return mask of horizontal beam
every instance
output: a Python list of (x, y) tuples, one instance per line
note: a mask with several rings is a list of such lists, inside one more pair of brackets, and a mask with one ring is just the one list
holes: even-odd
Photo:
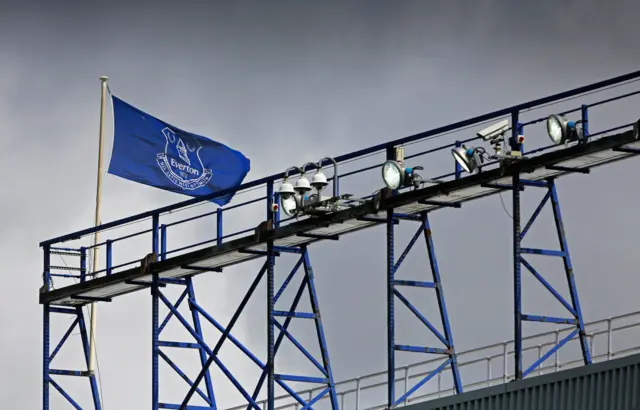
[[(321, 226), (331, 226), (355, 219), (365, 219), (377, 224), (385, 221), (381, 217), (371, 217), (377, 213), (415, 203), (419, 201), (441, 196), (444, 192), (451, 194), (464, 189), (488, 184), (496, 180), (512, 176), (517, 173), (528, 173), (552, 165), (636, 142), (632, 130), (586, 143), (572, 146), (514, 162), (503, 167), (492, 169), (435, 185), (403, 193), (381, 200), (379, 209), (375, 208), (374, 201), (368, 201), (361, 205), (315, 218), (309, 218), (272, 230), (268, 230), (221, 244), (208, 247), (153, 263), (149, 265), (150, 272), (145, 272), (139, 267), (46, 292), (40, 293), (40, 303), (50, 303), (128, 280), (134, 280), (146, 274), (155, 272), (160, 273), (174, 270), (186, 265), (191, 265), (229, 253), (261, 245), (270, 240), (279, 240), (314, 230)], [(619, 154), (623, 155), (610, 161), (618, 161), (638, 154)], [(259, 257), (253, 255), (242, 261), (231, 263), (225, 266), (247, 261)], [(139, 287), (122, 293), (129, 293), (145, 288)], [(494, 190), (485, 196), (496, 194)], [(559, 171), (558, 177), (566, 174)], [(365, 229), (375, 225), (368, 225), (361, 229)], [(483, 196), (471, 198), (477, 199)]]
[[(420, 133), (373, 146), (346, 154), (341, 155), (334, 158), (337, 163), (354, 159), (359, 157), (416, 141), (501, 117), (517, 112), (558, 101), (575, 96), (635, 79), (640, 77), (640, 70), (555, 94), (523, 103), (447, 125), (439, 127)], [(279, 180), (284, 177), (284, 173), (279, 173), (248, 182), (236, 187), (219, 191), (206, 195), (194, 198), (111, 222), (58, 237), (41, 242), (39, 246), (48, 246), (58, 243), (76, 239), (96, 232), (152, 217), (152, 216), (169, 212), (182, 208), (214, 199)], [(294, 171), (288, 175), (292, 176), (299, 171)]]
[(428, 347), (419, 346), (403, 345), (395, 345), (393, 350), (399, 351), (434, 354), (451, 355), (453, 351), (452, 349), (448, 349)]

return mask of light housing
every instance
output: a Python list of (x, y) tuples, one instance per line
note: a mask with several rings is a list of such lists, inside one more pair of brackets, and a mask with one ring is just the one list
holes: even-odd
[(328, 184), (327, 177), (323, 174), (321, 170), (318, 170), (316, 174), (313, 177), (311, 182), (311, 186), (317, 190), (319, 192), (321, 192)]
[(291, 198), (295, 193), (293, 185), (285, 179), (282, 184), (281, 184), (278, 192), (283, 201), (284, 200)]
[(462, 146), (453, 148), (451, 151), (453, 156), (457, 163), (461, 166), (463, 170), (469, 173), (473, 173), (477, 169), (478, 161), (475, 148), (468, 148), (463, 145)]
[(403, 186), (405, 174), (404, 168), (397, 161), (389, 160), (383, 164), (382, 169), (382, 178), (386, 186), (391, 190), (395, 190)]
[(553, 114), (548, 117), (546, 125), (548, 135), (552, 142), (557, 145), (563, 144), (568, 141), (573, 141), (581, 139), (576, 127), (576, 122), (565, 119), (562, 115)]
[(308, 192), (312, 189), (309, 181), (303, 174), (296, 182), (294, 189), (297, 194), (302, 195)]

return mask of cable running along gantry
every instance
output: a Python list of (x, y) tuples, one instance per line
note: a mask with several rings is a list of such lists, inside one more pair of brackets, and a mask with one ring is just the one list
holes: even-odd
[[(83, 358), (89, 360), (88, 334), (82, 307), (92, 302), (108, 302), (124, 294), (150, 289), (152, 306), (152, 409), (217, 409), (217, 390), (210, 371), (220, 369), (245, 399), (248, 410), (275, 410), (276, 388), (281, 389), (304, 409), (327, 405), (336, 410), (340, 407), (321, 315), (309, 250), (319, 241), (335, 241), (350, 233), (378, 226), (386, 226), (387, 316), (387, 407), (402, 405), (431, 379), (448, 371), (455, 392), (464, 391), (444, 294), (445, 272), (440, 272), (430, 221), (435, 210), (460, 207), (468, 201), (512, 191), (515, 379), (526, 377), (568, 342), (577, 340), (585, 364), (592, 362), (557, 191), (556, 179), (571, 174), (586, 174), (596, 167), (633, 157), (640, 153), (638, 113), (610, 127), (605, 120), (590, 121), (589, 116), (601, 106), (632, 100), (640, 91), (633, 91), (592, 102), (585, 101), (592, 95), (628, 88), (640, 78), (638, 71), (343, 155), (289, 168), (286, 172), (243, 184), (238, 193), (261, 192), (260, 197), (177, 221), (170, 221), (170, 215), (209, 200), (214, 196), (192, 199), (42, 242), (44, 285), (39, 293), (44, 312), (43, 387), (43, 410), (49, 410), (51, 386), (75, 408), (82, 408), (64, 387), (64, 376), (86, 377), (93, 401), (89, 408), (101, 409), (100, 393), (95, 374), (86, 370), (68, 369), (53, 359), (77, 327), (81, 336)], [(253, 260), (265, 261), (229, 323), (222, 324), (198, 302), (192, 277)], [(267, 280), (267, 355), (254, 353), (234, 336), (233, 328), (260, 283)], [(567, 324), (575, 329), (532, 363), (523, 363), (522, 324), (526, 321)], [(399, 350), (441, 356), (439, 364), (401, 394), (396, 391), (396, 354)], [(522, 277), (524, 266), (565, 309), (555, 317), (522, 310)], [(409, 345), (395, 329), (395, 311), (398, 302), (408, 308), (438, 341), (437, 345)], [(525, 243), (527, 233), (546, 204), (552, 208), (558, 244), (548, 249), (530, 248)], [(203, 219), (216, 222), (216, 236), (201, 242), (170, 248), (172, 227)], [(235, 344), (255, 365), (260, 376), (256, 385), (242, 382), (219, 353), (224, 344)], [(280, 374), (275, 362), (284, 339), (295, 345), (316, 370), (313, 374)], [(402, 280), (398, 270), (417, 242), (425, 240), (430, 272), (423, 272), (422, 280)], [(557, 290), (531, 263), (528, 255), (545, 255), (562, 259), (566, 276), (566, 289)], [(186, 382), (182, 401), (166, 403), (161, 396), (160, 360), (164, 362)], [(259, 202), (263, 207), (262, 219), (238, 232), (228, 233), (222, 228), (226, 217)], [(319, 355), (315, 355), (290, 331), (292, 321), (313, 321)], [(166, 352), (172, 349), (196, 350), (201, 366), (198, 374), (187, 374)], [(148, 250), (132, 260), (119, 259), (113, 246), (147, 236)], [(438, 155), (453, 155), (453, 172), (427, 178), (424, 163)], [(420, 312), (406, 295), (405, 288), (417, 288), (437, 301), (438, 312)], [(543, 198), (529, 219), (523, 219), (520, 208), (523, 191), (540, 190)], [(369, 172), (377, 193), (341, 193), (341, 188), (354, 189), (361, 184), (349, 185), (350, 177)], [(60, 316), (72, 317), (71, 325), (56, 345), (50, 344), (51, 320)], [(192, 338), (188, 341), (171, 341), (162, 336), (168, 322), (177, 320)], [(416, 231), (406, 247), (396, 249), (396, 230), (399, 223), (415, 225)], [(455, 132), (467, 138), (420, 151), (420, 143)], [(277, 261), (293, 256), (295, 263), (282, 282), (276, 282)], [(372, 155), (383, 156), (378, 163), (344, 172), (344, 165)], [(91, 271), (86, 262), (91, 252), (101, 248), (105, 259)], [(280, 297), (294, 282), (299, 284), (292, 302), (284, 305)], [(114, 231), (140, 223), (149, 224), (143, 229), (115, 237)], [(203, 325), (216, 327), (221, 336), (216, 340), (206, 340)], [(108, 237), (97, 245), (82, 241), (97, 231)], [(581, 105), (557, 113), (558, 104), (572, 104), (578, 97), (584, 100)], [(307, 395), (292, 386), (302, 383), (313, 387)], [(169, 298), (168, 289), (180, 290), (177, 300)], [(530, 137), (532, 149), (525, 150), (525, 130)], [(310, 303), (308, 312), (299, 307), (304, 298)], [(188, 306), (190, 316), (180, 312), (179, 306)], [(58, 285), (69, 277), (77, 283)], [(330, 179), (324, 175), (324, 167), (332, 171)], [(544, 109), (542, 117), (530, 116)], [(331, 194), (324, 193), (331, 183)]]

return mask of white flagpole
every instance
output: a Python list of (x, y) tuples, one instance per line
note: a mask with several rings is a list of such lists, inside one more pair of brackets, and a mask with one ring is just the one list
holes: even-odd
[[(104, 128), (106, 105), (107, 83), (108, 77), (100, 76), (101, 86), (101, 103), (100, 122), (99, 135), (98, 158), (97, 181), (95, 212), (95, 226), (100, 225), (100, 211), (102, 191), (102, 180), (104, 133)], [(96, 302), (91, 302), (90, 338), (89, 343), (90, 345), (88, 370), (90, 374), (95, 374), (95, 364), (96, 360), (95, 355), (96, 317), (97, 311), (97, 306)], [(93, 247), (93, 259), (92, 268), (94, 277), (98, 267), (98, 247)], [(99, 232), (94, 232), (94, 244), (99, 243)]]

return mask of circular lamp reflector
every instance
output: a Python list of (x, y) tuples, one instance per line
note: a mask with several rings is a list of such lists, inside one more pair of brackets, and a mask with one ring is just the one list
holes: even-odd
[(390, 160), (385, 162), (382, 168), (382, 177), (385, 184), (388, 188), (394, 190), (399, 188), (402, 184), (404, 175), (404, 171), (400, 165), (395, 161)]
[(281, 198), (281, 203), (282, 211), (288, 216), (294, 216), (296, 212), (297, 206), (297, 201), (295, 195), (292, 195), (286, 198), (282, 197)]
[(452, 149), (452, 154), (457, 163), (461, 166), (464, 171), (471, 173), (475, 170), (476, 166), (473, 149), (468, 149), (464, 147), (457, 147)]
[(547, 131), (550, 138), (554, 144), (558, 145), (564, 143), (566, 139), (567, 133), (567, 123), (565, 119), (560, 116), (554, 114), (548, 117), (547, 122)]

